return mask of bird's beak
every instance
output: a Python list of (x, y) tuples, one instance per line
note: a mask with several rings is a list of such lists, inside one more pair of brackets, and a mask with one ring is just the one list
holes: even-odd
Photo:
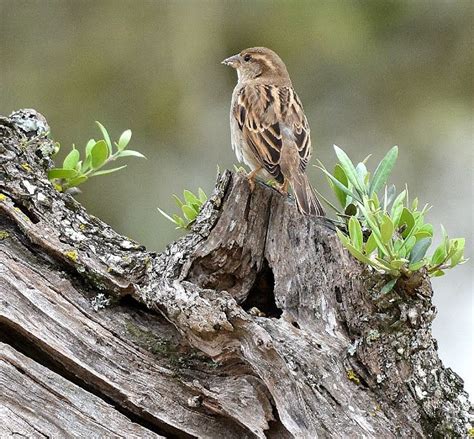
[(226, 59), (221, 62), (222, 64), (233, 67), (233, 68), (237, 68), (240, 63), (240, 59), (241, 59), (239, 54), (237, 54)]

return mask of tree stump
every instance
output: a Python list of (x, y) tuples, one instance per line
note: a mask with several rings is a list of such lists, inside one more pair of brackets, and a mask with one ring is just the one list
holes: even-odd
[(17, 434), (34, 437), (307, 438), (326, 437), (337, 438), (466, 437), (473, 415), (461, 379), (440, 361), (430, 327), (435, 314), (429, 278), (424, 275), (397, 284), (392, 293), (379, 293), (387, 279), (352, 259), (339, 242), (328, 219), (300, 216), (293, 202), (261, 183), (251, 192), (244, 176), (226, 171), (219, 175), (213, 192), (188, 234), (168, 246), (164, 253), (156, 255), (88, 213), (71, 195), (57, 192), (45, 176), (54, 150), (46, 120), (34, 110), (21, 110), (0, 119), (0, 254), (1, 394), (0, 429), (2, 437)]

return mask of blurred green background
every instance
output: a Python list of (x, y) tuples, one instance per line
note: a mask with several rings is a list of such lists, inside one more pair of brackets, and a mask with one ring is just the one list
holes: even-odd
[[(332, 144), (341, 145), (353, 159), (360, 160), (372, 152), (374, 165), (394, 143), (400, 146), (400, 157), (392, 179), (399, 188), (407, 182), (412, 194), (434, 205), (430, 218), (435, 225), (442, 223), (451, 235), (467, 237), (467, 256), (473, 256), (473, 49), (474, 1), (466, 0), (357, 1), (353, 0), (301, 1), (191, 1), (58, 0), (42, 1), (0, 0), (0, 114), (6, 115), (17, 108), (32, 107), (43, 113), (50, 123), (53, 138), (63, 144), (61, 159), (73, 142), (81, 148), (90, 137), (99, 136), (93, 121), (100, 120), (115, 137), (129, 127), (134, 133), (130, 147), (146, 154), (148, 161), (131, 158), (127, 170), (87, 182), (78, 198), (89, 210), (121, 232), (147, 245), (152, 250), (160, 251), (180, 234), (156, 210), (157, 205), (169, 212), (175, 208), (170, 195), (185, 188), (212, 190), (217, 167), (231, 167), (236, 160), (231, 149), (228, 116), (231, 93), (236, 80), (235, 71), (220, 64), (221, 60), (249, 46), (264, 45), (276, 50), (286, 63), (311, 125), (315, 155), (327, 165), (334, 163)], [(433, 281), (439, 314), (433, 325), (443, 360), (465, 379), (469, 390), (474, 394), (472, 261)], [(327, 195), (327, 184), (315, 168), (309, 169), (310, 178)]]

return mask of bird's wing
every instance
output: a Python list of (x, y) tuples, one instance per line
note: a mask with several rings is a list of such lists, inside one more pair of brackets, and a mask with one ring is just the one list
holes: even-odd
[(310, 130), (299, 98), (291, 87), (281, 87), (274, 85), (249, 85), (243, 87), (238, 95), (233, 108), (233, 114), (242, 133), (242, 137), (249, 147), (259, 162), (279, 183), (283, 183), (284, 179), (280, 167), (281, 151), (284, 138), (290, 139), (297, 149), (300, 159), (299, 170), (304, 171), (311, 153)]

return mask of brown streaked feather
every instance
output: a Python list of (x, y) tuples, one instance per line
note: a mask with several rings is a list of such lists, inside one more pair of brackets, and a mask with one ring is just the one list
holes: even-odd
[(305, 173), (301, 172), (298, 172), (293, 175), (292, 186), (296, 201), (299, 211), (307, 215), (313, 215), (324, 216), (324, 210), (315, 193)]
[(300, 159), (299, 170), (304, 171), (311, 155), (310, 130), (300, 102), (292, 87), (271, 85), (254, 84), (243, 86), (238, 95), (233, 108), (233, 115), (236, 119), (244, 140), (247, 144), (258, 161), (279, 183), (283, 183), (284, 179), (280, 166), (282, 143), (282, 134), (280, 128), (284, 126), (291, 131)]

